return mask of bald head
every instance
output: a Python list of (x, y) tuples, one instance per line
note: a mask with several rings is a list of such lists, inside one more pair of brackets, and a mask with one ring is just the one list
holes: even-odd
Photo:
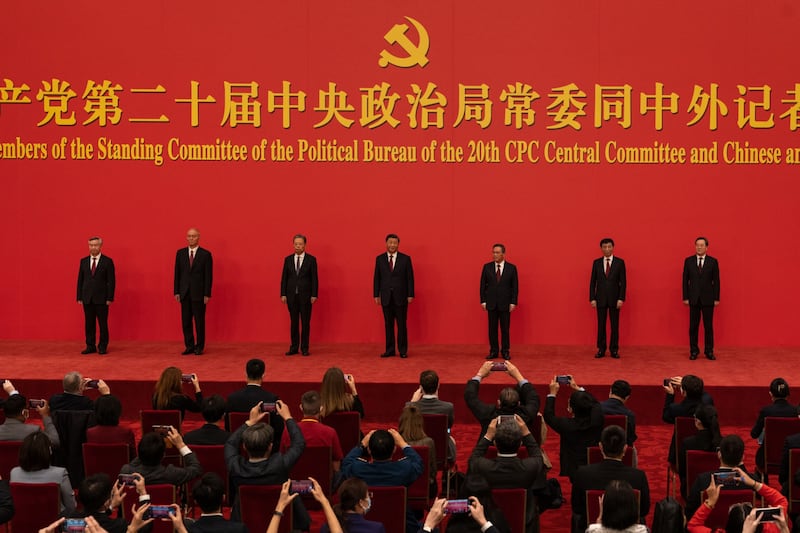
[(197, 228), (192, 227), (187, 230), (186, 238), (189, 246), (193, 248), (197, 246), (200, 238), (200, 234)]

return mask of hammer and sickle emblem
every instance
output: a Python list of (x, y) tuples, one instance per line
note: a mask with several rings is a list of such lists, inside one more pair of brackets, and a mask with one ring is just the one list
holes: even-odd
[(386, 67), (390, 64), (398, 67), (405, 68), (416, 66), (424, 67), (429, 61), (426, 55), (429, 49), (430, 42), (427, 30), (423, 27), (421, 23), (410, 17), (404, 17), (415, 27), (419, 35), (420, 41), (418, 45), (413, 44), (406, 34), (410, 27), (406, 24), (396, 24), (384, 35), (384, 39), (390, 44), (397, 44), (408, 53), (407, 57), (397, 57), (384, 49), (380, 54), (380, 58), (378, 62), (380, 67)]

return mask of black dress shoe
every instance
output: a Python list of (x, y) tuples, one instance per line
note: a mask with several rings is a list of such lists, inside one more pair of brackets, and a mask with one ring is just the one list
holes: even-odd
[(99, 348), (98, 351), (99, 354), (102, 355), (106, 355), (107, 353), (107, 349), (105, 348)]
[(486, 356), (485, 360), (490, 360), (498, 358), (498, 354), (496, 353), (490, 353)]
[(382, 358), (394, 357), (396, 354), (393, 352), (385, 352), (379, 355)]
[(287, 356), (291, 356), (296, 354), (299, 353), (297, 349), (291, 349), (291, 348), (284, 354)]
[(193, 347), (187, 347), (182, 353), (182, 355), (189, 355), (194, 353), (195, 352), (195, 348)]
[(601, 358), (605, 357), (605, 351), (599, 351), (593, 356), (596, 358)]
[(302, 356), (309, 356), (310, 354), (311, 353), (307, 350), (302, 350), (301, 352)]
[(85, 355), (89, 354), (96, 353), (96, 348), (93, 346), (87, 346), (82, 352), (81, 350), (81, 354)]
[(511, 358), (509, 354), (508, 353), (505, 353), (501, 355), (504, 360), (510, 360)]
[(619, 359), (620, 357), (618, 352), (612, 352), (611, 355), (611, 357), (615, 359)]
[(716, 360), (716, 358), (713, 352), (709, 352), (705, 354), (706, 358), (710, 360)]
[(696, 360), (698, 356), (698, 354), (696, 353), (691, 353), (689, 359), (692, 360)]
[(194, 350), (194, 354), (198, 356), (203, 354), (203, 350), (199, 348), (197, 348)]
[(401, 353), (399, 357), (404, 359), (409, 357), (408, 356), (406, 353)]

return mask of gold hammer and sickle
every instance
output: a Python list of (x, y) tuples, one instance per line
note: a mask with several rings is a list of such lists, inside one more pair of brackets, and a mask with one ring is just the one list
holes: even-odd
[(410, 27), (406, 24), (396, 24), (385, 34), (384, 39), (390, 44), (397, 44), (410, 55), (401, 59), (384, 49), (380, 54), (380, 58), (378, 62), (380, 67), (386, 67), (390, 64), (398, 67), (405, 68), (412, 67), (418, 64), (420, 67), (424, 67), (429, 61), (426, 55), (429, 49), (430, 42), (427, 30), (423, 27), (421, 23), (410, 17), (404, 17), (415, 27), (419, 35), (420, 41), (418, 45), (414, 45), (405, 34)]

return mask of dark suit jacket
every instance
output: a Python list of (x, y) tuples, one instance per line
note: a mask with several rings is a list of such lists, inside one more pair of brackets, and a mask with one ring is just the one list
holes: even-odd
[[(662, 415), (662, 420), (667, 423), (674, 424), (676, 418), (681, 417), (689, 417), (693, 416), (697, 408), (702, 404), (713, 405), (713, 398), (706, 392), (704, 392), (699, 402), (693, 399), (686, 398), (679, 403), (673, 403), (674, 394), (665, 394), (665, 403)], [(674, 432), (670, 442), (670, 446), (668, 454), (668, 460), (671, 464), (675, 464), (676, 454)]]
[(13, 518), (15, 512), (13, 502), (10, 491), (9, 485), (7, 480), (0, 480), (0, 524), (4, 524)]
[(189, 533), (248, 533), (248, 527), (241, 522), (229, 521), (222, 516), (202, 516), (194, 522), (186, 524), (186, 528)]
[(604, 415), (616, 415), (621, 414), (627, 416), (627, 428), (626, 439), (628, 446), (632, 446), (638, 437), (636, 434), (636, 424), (635, 413), (626, 407), (623, 402), (615, 398), (609, 398), (601, 403), (601, 408)]
[(195, 430), (188, 432), (184, 435), (184, 442), (188, 445), (224, 445), (228, 440), (230, 433), (211, 423), (207, 423)]
[(595, 259), (592, 266), (589, 291), (589, 301), (596, 300), (598, 307), (616, 307), (617, 300), (625, 301), (626, 285), (626, 274), (625, 263), (621, 258), (614, 256), (613, 260), (611, 263), (608, 278), (605, 274), (605, 257)]
[[(264, 389), (260, 386), (254, 385), (246, 385), (245, 387), (230, 394), (227, 399), (226, 412), (249, 412), (251, 408), (260, 402), (269, 403), (274, 403), (280, 398), (273, 393)], [(270, 423), (275, 433), (273, 442), (280, 443), (284, 429), (284, 422), (282, 417), (276, 415), (270, 417)], [(238, 428), (233, 427), (229, 430), (234, 431)], [(278, 451), (276, 446), (273, 451)]]
[(518, 297), (518, 278), (516, 266), (506, 261), (504, 264), (500, 281), (497, 281), (496, 272), (497, 266), (495, 262), (491, 262), (484, 265), (482, 272), (480, 286), (480, 303), (486, 303), (486, 310), (509, 311), (510, 304), (517, 305)]
[(598, 444), (603, 427), (603, 414), (599, 402), (595, 402), (588, 417), (564, 417), (555, 415), (555, 396), (547, 396), (543, 414), (545, 422), (560, 435), (560, 475), (572, 478), (578, 467), (587, 464), (587, 448)]
[(180, 295), (181, 300), (188, 298), (193, 301), (199, 301), (206, 297), (211, 297), (213, 264), (211, 252), (199, 246), (195, 252), (195, 256), (191, 268), (190, 267), (188, 246), (178, 250), (176, 254), (174, 278), (174, 294)]
[(683, 300), (688, 300), (690, 305), (698, 305), (709, 306), (714, 305), (714, 302), (720, 300), (720, 284), (718, 263), (716, 259), (707, 255), (705, 257), (702, 275), (697, 265), (697, 255), (693, 255), (685, 259), (683, 273)]
[(115, 285), (115, 270), (113, 260), (108, 256), (101, 254), (97, 264), (94, 277), (91, 273), (91, 256), (84, 257), (79, 263), (79, 267), (77, 283), (77, 300), (85, 304), (104, 304), (108, 301), (114, 301)]
[(380, 297), (382, 306), (395, 305), (406, 305), (409, 297), (414, 297), (414, 278), (411, 257), (398, 251), (395, 255), (394, 269), (390, 272), (387, 253), (382, 253), (376, 257), (376, 261), (373, 280), (373, 297)]
[(789, 458), (790, 454), (789, 450), (795, 448), (800, 448), (800, 432), (789, 436), (785, 438), (782, 454), (782, 458), (779, 473), (779, 483), (784, 487), (782, 491), (784, 495), (788, 495), (788, 484), (790, 476), (795, 476), (797, 473), (789, 471)]
[(586, 505), (585, 494), (587, 490), (604, 490), (609, 483), (614, 480), (622, 480), (627, 481), (631, 484), (632, 488), (640, 491), (640, 516), (642, 520), (649, 512), (650, 503), (649, 486), (645, 472), (641, 470), (626, 465), (619, 461), (611, 459), (605, 459), (598, 463), (579, 467), (573, 478), (571, 498), (573, 513), (581, 517), (579, 524), (580, 531), (584, 531), (587, 526)]
[(502, 414), (504, 415), (517, 414), (529, 425), (533, 422), (539, 410), (540, 402), (539, 395), (528, 381), (516, 387), (520, 397), (520, 402), (517, 407), (511, 410), (498, 408), (496, 403), (490, 404), (482, 402), (479, 397), (480, 382), (475, 379), (470, 379), (465, 387), (464, 398), (467, 406), (481, 425), (480, 439), (485, 432), (491, 420)]
[(139, 473), (144, 477), (146, 485), (161, 484), (170, 484), (178, 486), (188, 482), (202, 475), (203, 469), (194, 453), (190, 453), (182, 457), (182, 461), (183, 467), (178, 467), (174, 465), (169, 465), (165, 467), (161, 464), (154, 466), (145, 466), (138, 457), (122, 467), (120, 473)]
[(792, 418), (797, 417), (798, 413), (797, 407), (791, 404), (785, 399), (776, 399), (773, 403), (763, 407), (760, 411), (756, 422), (751, 430), (751, 437), (755, 439), (761, 437), (764, 427), (766, 417), (779, 417)]
[(292, 254), (285, 258), (282, 274), (281, 283), (281, 296), (294, 295), (296, 288), (300, 299), (307, 300), (313, 297), (318, 297), (318, 287), (317, 264), (315, 257), (306, 252), (299, 273), (295, 273), (296, 261), (296, 254)]

